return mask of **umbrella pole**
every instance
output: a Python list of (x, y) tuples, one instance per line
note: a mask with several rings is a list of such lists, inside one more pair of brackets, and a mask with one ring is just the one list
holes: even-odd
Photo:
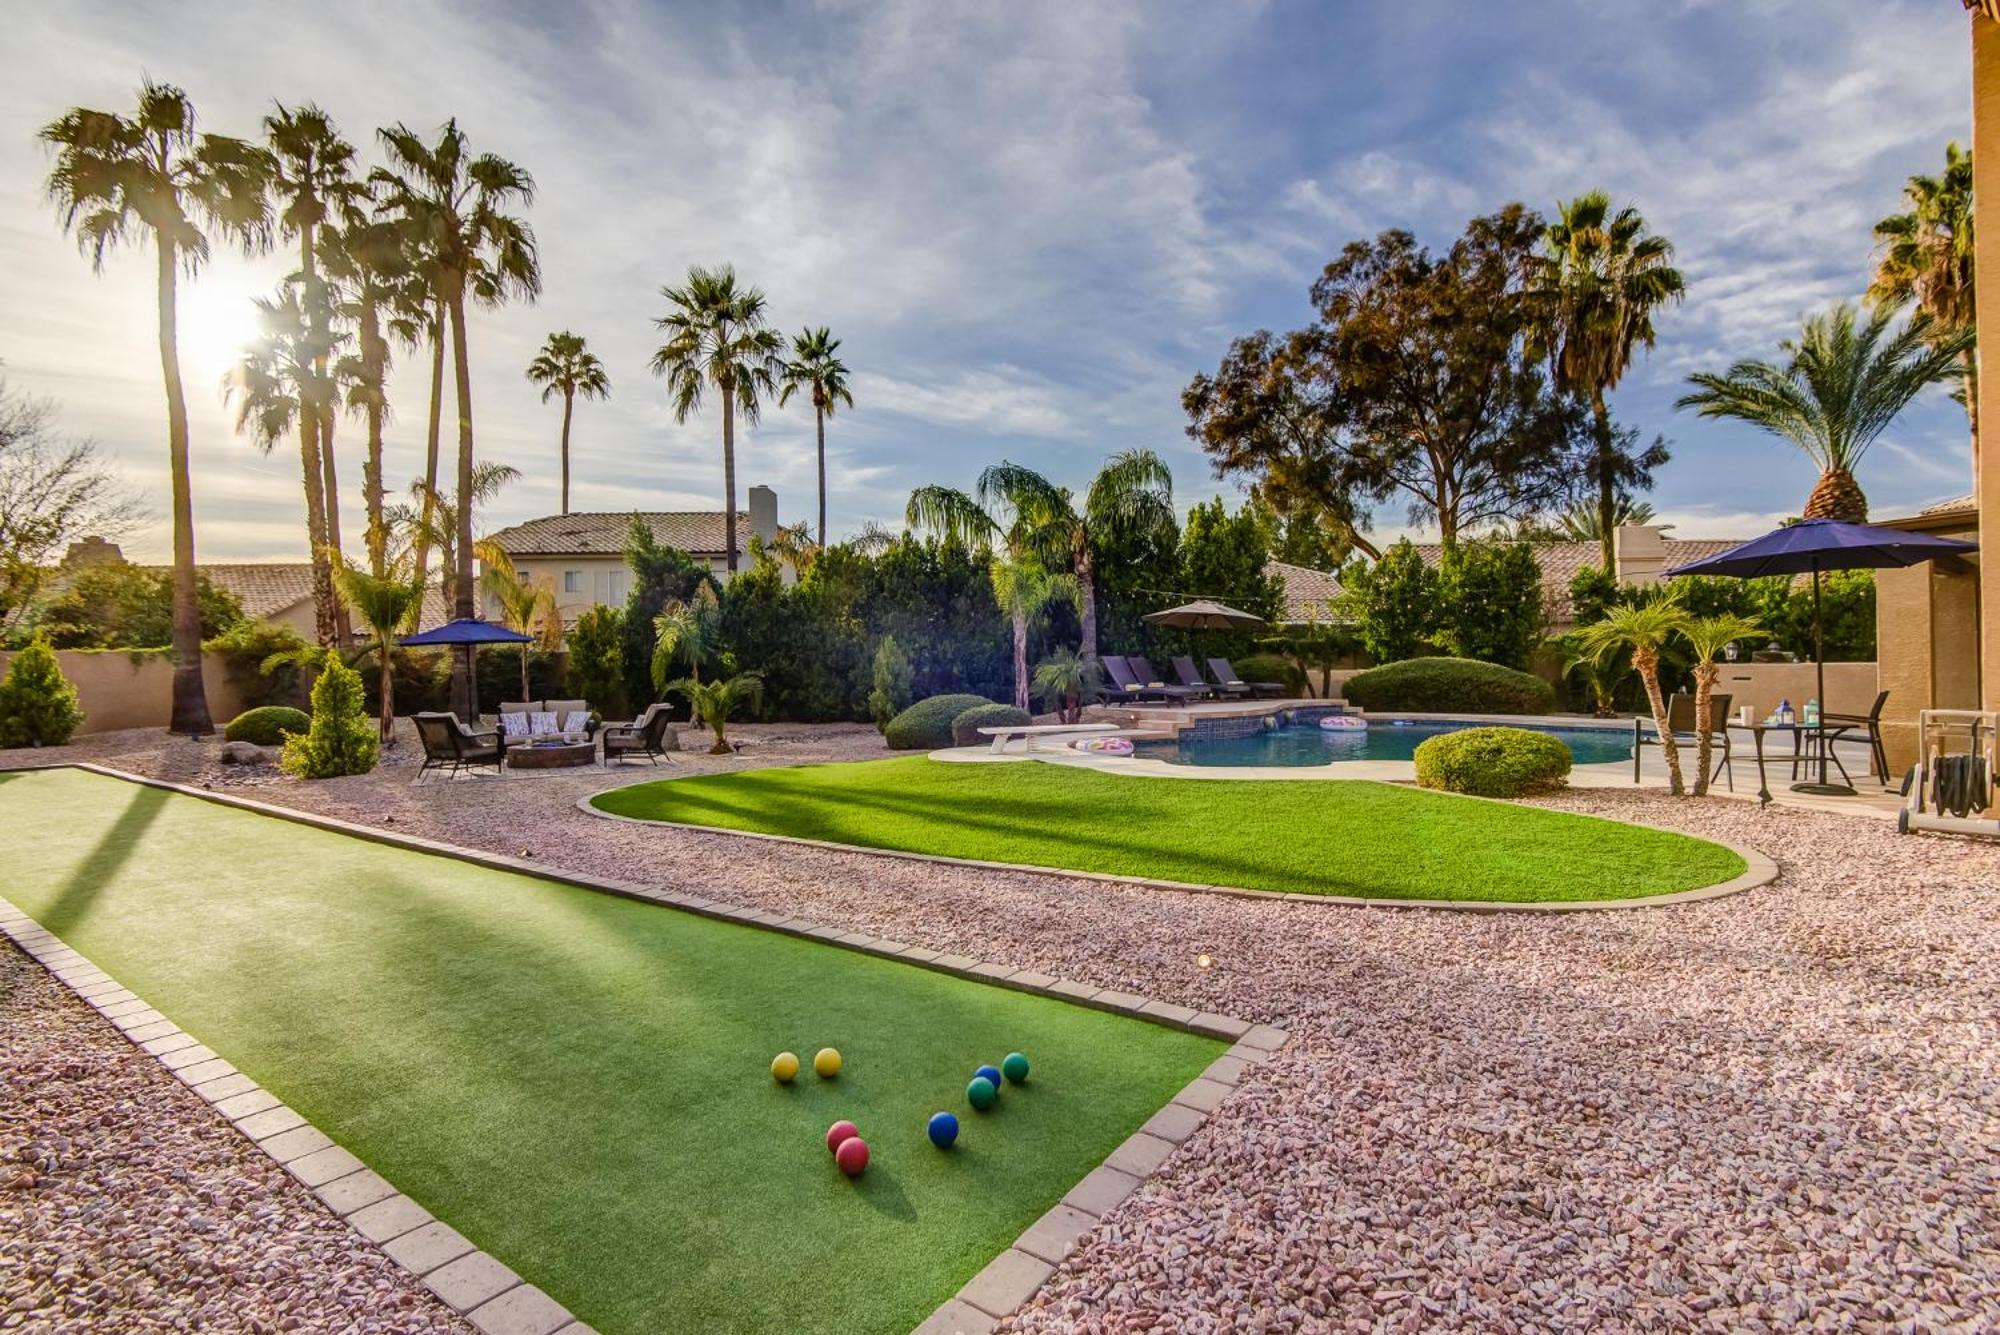
[(1854, 795), (1855, 790), (1849, 786), (1831, 784), (1828, 778), (1829, 742), (1824, 731), (1824, 720), (1827, 709), (1824, 673), (1823, 625), (1821, 603), (1821, 574), (1816, 556), (1812, 572), (1813, 608), (1813, 640), (1816, 674), (1816, 697), (1820, 703), (1821, 730), (1816, 739), (1819, 752), (1817, 782), (1793, 785), (1794, 791), (1837, 796)]

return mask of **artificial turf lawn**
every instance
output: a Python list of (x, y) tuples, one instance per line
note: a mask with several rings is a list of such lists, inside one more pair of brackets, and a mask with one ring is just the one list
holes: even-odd
[[(6, 896), (447, 1221), (602, 1331), (906, 1331), (952, 1294), (1226, 1047), (1209, 1039), (800, 939), (380, 844), (79, 771), (0, 774), (0, 846), (8, 849)], [(1017, 1048), (1034, 1060), (1029, 1084), (1007, 1089), (993, 1113), (972, 1113), (963, 1092), (974, 1067)], [(856, 1183), (839, 1176), (822, 1138), (839, 1118), (857, 1121), (875, 1157)], [(949, 1155), (927, 1143), (925, 1120), (939, 1108), (957, 1112), (965, 1131)], [(794, 1087), (776, 1086), (766, 1068), (779, 1049), (797, 1051), (809, 1066)], [(832, 1083), (810, 1074), (811, 1053), (827, 1044), (843, 1051), (847, 1069)]]
[(1742, 857), (1711, 842), (1600, 819), (1352, 780), (1266, 781), (1150, 778), (1038, 763), (948, 763), (919, 758), (750, 771), (646, 783), (603, 792), (591, 800), (613, 814), (956, 857), (1256, 889), (1391, 898), (1530, 902), (1627, 898), (1687, 890), (1733, 879), (1746, 871)]

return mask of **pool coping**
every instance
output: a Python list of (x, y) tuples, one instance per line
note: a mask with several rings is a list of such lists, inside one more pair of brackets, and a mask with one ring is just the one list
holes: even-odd
[[(807, 920), (584, 874), (86, 762), (66, 762), (12, 771), (73, 769), (380, 843), (818, 942), (1224, 1041), (1232, 1044), (917, 1327), (914, 1335), (983, 1335), (1025, 1304), (1083, 1236), (1162, 1168), (1234, 1090), (1245, 1071), (1278, 1053), (1289, 1037), (1283, 1028), (967, 956), (952, 955)], [(596, 1335), (593, 1328), (407, 1196), (338, 1143), (0, 894), (0, 932), (207, 1103), (367, 1240), (486, 1335)]]
[[(1615, 899), (1546, 901), (1535, 902), (1388, 898), (1306, 893), (1198, 883), (1040, 865), (965, 858), (756, 831), (626, 816), (592, 806), (593, 794), (576, 800), (578, 810), (605, 820), (932, 864), (1073, 880), (1084, 880), (1160, 891), (1367, 909), (1435, 910), (1452, 912), (1546, 914), (1630, 910), (1691, 904), (1741, 895), (1776, 880), (1781, 870), (1772, 858), (1748, 846), (1658, 825), (1589, 813), (1567, 813), (1646, 830), (1698, 839), (1733, 852), (1745, 862), (1744, 872), (1729, 880), (1702, 887), (1650, 896)], [(1440, 797), (1516, 805), (1505, 800), (1425, 789)], [(652, 781), (675, 782), (707, 776), (688, 774)], [(1382, 780), (1354, 779), (1347, 782), (1386, 782)], [(1037, 756), (1010, 759), (1041, 759)]]

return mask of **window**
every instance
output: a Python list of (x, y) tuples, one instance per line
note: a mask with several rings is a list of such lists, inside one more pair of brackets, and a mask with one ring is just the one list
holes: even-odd
[(607, 601), (615, 605), (623, 603), (626, 598), (626, 591), (627, 573), (624, 569), (610, 572), (608, 586), (609, 597)]
[(563, 576), (563, 593), (568, 594), (578, 594), (583, 592), (583, 572), (578, 570), (565, 570)]

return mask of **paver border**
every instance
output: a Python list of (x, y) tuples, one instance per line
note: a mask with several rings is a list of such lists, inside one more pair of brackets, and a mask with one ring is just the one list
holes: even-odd
[[(1086, 880), (1162, 891), (1372, 909), (1430, 910), (1493, 914), (1545, 914), (1627, 910), (1689, 904), (1735, 896), (1775, 881), (1780, 869), (1773, 859), (1750, 847), (1707, 836), (1691, 836), (1733, 852), (1745, 862), (1745, 872), (1727, 881), (1694, 889), (1651, 896), (1604, 900), (1527, 902), (1407, 899), (1315, 894), (1196, 883), (1047, 866), (955, 857), (764, 832), (626, 816), (594, 807), (591, 794), (576, 800), (576, 809), (605, 820), (933, 864), (1075, 880)], [(1592, 815), (1585, 817), (1668, 834), (1686, 835), (1685, 831), (1617, 818)], [(1497, 800), (1462, 794), (1438, 793), (1480, 802)], [(657, 782), (678, 782), (706, 775), (682, 775)]]
[[(31, 768), (79, 770), (401, 848), (698, 914), (752, 928), (817, 939), (826, 944), (1233, 1043), (1226, 1050), (918, 1327), (915, 1335), (984, 1335), (1031, 1297), (1078, 1238), (1165, 1166), (1175, 1149), (1197, 1132), (1250, 1067), (1269, 1059), (1289, 1038), (1283, 1029), (1026, 969), (938, 952), (802, 919), (561, 869), (79, 761)], [(555, 1300), (457, 1233), (299, 1115), (0, 895), (0, 931), (196, 1093), (366, 1238), (487, 1335), (596, 1335)]]

